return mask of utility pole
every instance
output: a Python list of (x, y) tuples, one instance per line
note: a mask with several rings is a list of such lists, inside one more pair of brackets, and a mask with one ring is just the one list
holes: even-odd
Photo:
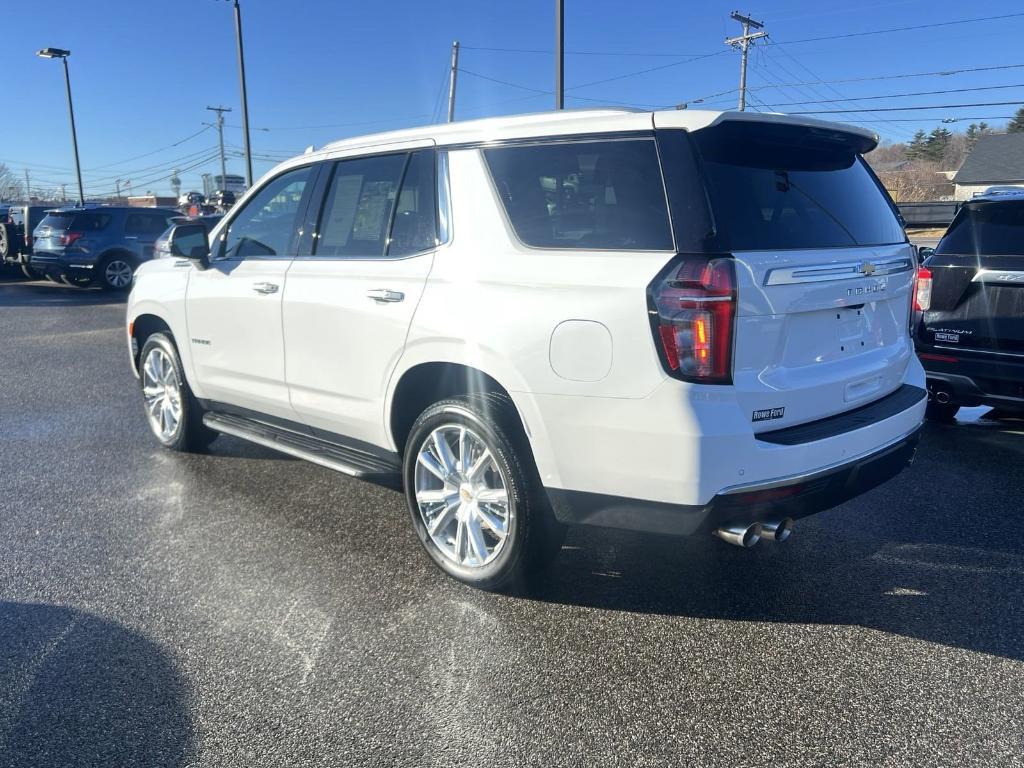
[(119, 178), (115, 180), (117, 198), (120, 200), (121, 196), (121, 188), (120, 190), (121, 179)]
[(207, 106), (206, 109), (217, 113), (217, 121), (216, 126), (218, 130), (221, 174), (221, 190), (226, 184), (226, 167), (223, 137), (223, 128), (224, 122), (223, 113), (233, 111), (229, 108), (226, 108), (222, 106), (214, 107)]
[[(763, 31), (764, 23), (734, 11), (730, 14), (730, 18), (741, 23), (743, 28), (742, 35), (726, 39), (725, 43), (741, 51), (741, 62), (739, 96), (738, 107), (739, 111), (744, 111), (746, 102), (746, 77), (749, 46), (753, 41), (767, 36), (767, 32)], [(752, 28), (760, 31), (751, 33)]]
[(449, 96), (448, 99), (448, 123), (454, 122), (457, 74), (458, 70), (459, 46), (459, 41), (453, 41), (452, 48), (450, 70)]
[(26, 202), (30, 202), (31, 197), (30, 176), (28, 168), (24, 169), (25, 181), (25, 190)]
[(66, 190), (66, 185), (62, 183), (60, 186), (61, 198), (61, 202), (67, 203)]
[(564, 0), (556, 0), (555, 37), (555, 110), (564, 110)]

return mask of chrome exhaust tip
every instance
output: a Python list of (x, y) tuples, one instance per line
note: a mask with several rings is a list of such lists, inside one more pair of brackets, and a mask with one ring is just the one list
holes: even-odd
[(749, 548), (755, 545), (760, 539), (762, 535), (762, 524), (758, 522), (750, 524), (737, 524), (725, 526), (714, 530), (713, 534), (729, 544), (745, 548)]
[(786, 541), (790, 536), (792, 532), (793, 522), (792, 518), (787, 517), (780, 520), (766, 521), (761, 524), (762, 528), (761, 534), (764, 539), (768, 541), (781, 542)]

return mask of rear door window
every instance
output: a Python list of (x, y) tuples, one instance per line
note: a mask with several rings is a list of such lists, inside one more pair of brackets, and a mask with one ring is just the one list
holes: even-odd
[(126, 219), (125, 228), (126, 234), (148, 236), (157, 236), (163, 232), (167, 227), (169, 222), (172, 217), (165, 215), (149, 213), (142, 213), (140, 214), (129, 214)]
[(322, 257), (379, 258), (385, 256), (389, 229), (408, 155), (403, 153), (338, 161), (335, 167), (317, 229), (315, 255)]
[(822, 248), (877, 245), (905, 242), (906, 237), (889, 200), (858, 154), (867, 147), (858, 145), (859, 136), (796, 126), (731, 122), (692, 133), (701, 162), (714, 216), (717, 247), (726, 250), (762, 250)]
[(969, 202), (960, 210), (936, 248), (936, 253), (942, 255), (1001, 255), (1024, 256), (1024, 201)]
[(77, 232), (85, 233), (102, 231), (109, 225), (112, 219), (111, 215), (107, 213), (91, 212), (75, 214), (74, 219), (71, 225), (71, 229)]
[(609, 250), (672, 250), (673, 242), (663, 182), (655, 143), (651, 137), (619, 140), (584, 141), (489, 148), (482, 150), (497, 190), (516, 236), (530, 247)]

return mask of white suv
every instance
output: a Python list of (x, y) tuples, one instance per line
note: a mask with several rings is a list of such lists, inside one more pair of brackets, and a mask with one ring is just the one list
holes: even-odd
[(739, 546), (788, 536), (792, 520), (828, 508), (889, 479), (911, 461), (926, 403), (925, 378), (908, 333), (915, 259), (891, 203), (861, 157), (878, 138), (858, 128), (778, 115), (684, 111), (650, 113), (603, 110), (520, 116), (414, 129), (338, 142), (281, 164), (254, 186), (209, 236), (200, 225), (180, 224), (169, 234), (171, 255), (141, 267), (128, 306), (128, 337), (152, 432), (169, 449), (200, 450), (218, 433), (232, 434), (351, 475), (405, 487), (414, 527), (434, 562), (460, 580), (486, 588), (504, 588), (558, 550), (566, 524), (582, 523), (672, 534), (712, 533)]

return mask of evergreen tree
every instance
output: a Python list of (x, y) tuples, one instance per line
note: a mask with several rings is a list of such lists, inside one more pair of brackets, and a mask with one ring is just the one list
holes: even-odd
[(906, 156), (908, 160), (916, 160), (921, 159), (924, 155), (927, 139), (927, 137), (923, 129), (919, 129), (914, 135), (912, 139), (908, 144), (906, 150)]
[(1024, 106), (1018, 109), (1013, 118), (1009, 123), (1007, 127), (1007, 133), (1024, 133)]
[(966, 132), (966, 143), (968, 152), (973, 148), (977, 141), (981, 136), (990, 132), (990, 128), (986, 122), (983, 121), (977, 124), (974, 123), (970, 124)]
[(947, 146), (952, 136), (951, 132), (947, 128), (937, 127), (925, 139), (921, 153), (921, 157), (934, 162), (938, 162), (942, 160)]

